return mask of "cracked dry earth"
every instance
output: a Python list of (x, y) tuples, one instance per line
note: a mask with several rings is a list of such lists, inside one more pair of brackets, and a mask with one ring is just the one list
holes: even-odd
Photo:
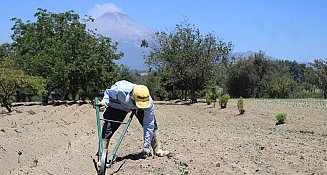
[[(244, 99), (246, 113), (238, 116), (237, 99), (231, 99), (228, 104), (226, 109), (221, 109), (201, 103), (189, 105), (180, 105), (164, 102), (156, 102), (156, 114), (163, 148), (174, 153), (167, 157), (152, 157), (145, 159), (139, 159), (133, 156), (141, 151), (143, 131), (135, 118), (132, 122), (118, 151), (116, 162), (108, 169), (106, 174), (207, 174), (305, 174), (312, 174), (327, 175), (327, 102), (322, 100), (319, 107), (314, 104), (310, 105), (297, 101), (291, 103), (281, 100), (270, 100)], [(0, 174), (41, 174), (57, 175), (66, 174), (81, 175), (97, 174), (94, 164), (98, 147), (97, 127), (95, 113), (95, 109), (89, 104), (75, 105), (45, 106), (38, 105), (13, 107), (13, 112), (9, 114), (1, 106), (0, 123)], [(287, 113), (288, 118), (285, 124), (276, 125), (275, 115), (280, 112)], [(110, 145), (110, 150), (112, 150), (123, 128), (121, 127), (112, 139)]]

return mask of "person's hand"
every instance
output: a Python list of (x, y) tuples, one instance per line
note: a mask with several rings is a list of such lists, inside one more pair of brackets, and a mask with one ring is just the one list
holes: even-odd
[(99, 107), (106, 106), (105, 102), (104, 101), (100, 101), (98, 104)]
[(143, 152), (142, 150), (141, 154), (143, 158), (151, 157), (152, 155), (151, 150), (148, 148), (143, 148)]
[(99, 106), (100, 111), (105, 111), (105, 110), (107, 106), (105, 102), (104, 101), (100, 101), (100, 103), (99, 101), (97, 105)]

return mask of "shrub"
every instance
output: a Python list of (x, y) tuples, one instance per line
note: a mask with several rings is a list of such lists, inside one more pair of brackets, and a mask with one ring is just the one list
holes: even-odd
[(207, 91), (205, 97), (205, 98), (207, 105), (210, 105), (212, 101), (212, 96), (213, 96), (211, 91)]
[(278, 113), (276, 116), (277, 123), (276, 124), (276, 125), (283, 124), (284, 124), (286, 119), (287, 119), (287, 114), (283, 113)]
[(207, 105), (209, 105), (213, 103), (214, 108), (216, 103), (217, 97), (219, 97), (222, 93), (223, 89), (217, 86), (207, 86), (204, 91), (203, 93), (205, 92), (204, 98), (205, 98)]
[(219, 97), (219, 103), (221, 108), (226, 108), (229, 98), (230, 100), (230, 95), (229, 94), (225, 94)]
[(237, 106), (240, 114), (244, 114), (245, 111), (243, 105), (243, 97), (240, 97), (238, 100)]

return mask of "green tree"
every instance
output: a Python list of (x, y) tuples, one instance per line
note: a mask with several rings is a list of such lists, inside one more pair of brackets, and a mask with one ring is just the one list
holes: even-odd
[(3, 61), (11, 52), (12, 51), (11, 44), (7, 43), (3, 43), (5, 44), (1, 44), (0, 47), (0, 63), (3, 62)]
[(237, 97), (242, 96), (246, 98), (250, 97), (254, 97), (254, 92), (256, 88), (256, 85), (257, 77), (254, 70), (253, 71), (253, 66), (252, 61), (244, 58), (240, 58), (237, 62), (238, 63), (230, 65), (227, 71), (227, 79), (226, 83), (227, 89), (229, 93), (233, 97)]
[(206, 83), (212, 80), (215, 75), (214, 69), (218, 64), (222, 64), (224, 60), (226, 60), (229, 52), (231, 51), (232, 45), (231, 43), (227, 43), (210, 33), (205, 36), (201, 35), (200, 31), (186, 21), (177, 24), (174, 30), (167, 33), (165, 32), (158, 32), (153, 35), (154, 43), (149, 43), (150, 52), (146, 58), (148, 64), (156, 69), (163, 76), (163, 80), (167, 80), (166, 84), (171, 86), (173, 91), (173, 98), (175, 98), (175, 92), (178, 90), (190, 92), (192, 101), (195, 102), (196, 98), (195, 92), (203, 89)]
[(276, 74), (276, 75), (269, 77), (264, 78), (260, 83), (261, 90), (264, 97), (275, 98), (288, 98), (290, 94), (294, 92), (297, 89), (298, 85), (292, 77), (291, 75), (283, 74), (285, 75), (280, 74)]
[(143, 76), (144, 78), (144, 84), (147, 85), (151, 93), (151, 95), (154, 99), (155, 100), (161, 100), (170, 99), (171, 97), (167, 91), (166, 89), (165, 82), (162, 77), (158, 72), (150, 72)]
[(304, 81), (303, 85), (305, 90), (311, 92), (313, 92), (318, 85), (319, 84), (318, 77), (316, 75), (315, 71), (313, 67), (306, 67), (304, 71)]
[(126, 80), (131, 82), (138, 83), (140, 75), (139, 74), (137, 71), (130, 70), (130, 69), (127, 65), (121, 64), (118, 69), (118, 71), (117, 76), (115, 81), (122, 80)]
[(17, 87), (24, 83), (24, 73), (20, 70), (13, 70), (12, 67), (13, 62), (12, 61), (8, 59), (9, 60), (4, 60), (0, 68), (0, 97), (1, 103), (9, 112), (13, 111), (11, 109), (11, 97), (16, 91)]
[(304, 74), (306, 67), (306, 65), (304, 64), (300, 64), (295, 61), (281, 60), (282, 61), (277, 61), (280, 65), (286, 67), (287, 70), (288, 68), (289, 73), (297, 83), (301, 83), (304, 82)]
[(318, 59), (314, 60), (313, 66), (316, 71), (316, 75), (318, 79), (318, 87), (323, 91), (324, 95), (324, 99), (327, 99), (327, 59)]
[(228, 91), (232, 97), (237, 97), (241, 96), (246, 98), (250, 97), (254, 97), (258, 98), (262, 97), (279, 98), (288, 98), (291, 93), (298, 89), (298, 83), (296, 83), (294, 77), (290, 73), (289, 68), (287, 64), (282, 64), (278, 61), (274, 61), (267, 59), (263, 52), (260, 51), (253, 56), (246, 58), (239, 58), (235, 64), (230, 65), (227, 71), (227, 85)]
[(11, 102), (12, 102), (11, 98), (14, 93), (16, 93), (16, 90), (20, 88), (21, 87), (25, 87), (25, 89), (29, 89), (35, 93), (44, 93), (45, 91), (44, 84), (45, 82), (43, 78), (39, 77), (29, 76), (26, 74), (21, 70), (16, 70), (15, 68), (13, 59), (10, 57), (6, 57), (1, 64), (0, 69), (0, 101), (3, 106), (10, 112), (12, 111), (11, 108)]
[(27, 21), (25, 24), (21, 19), (13, 18), (14, 23), (13, 30), (14, 34), (12, 36), (13, 41), (13, 46), (17, 54), (17, 62), (22, 69), (27, 73), (31, 75), (43, 77), (46, 81), (46, 88), (47, 92), (44, 96), (44, 102), (47, 102), (50, 92), (56, 89), (60, 92), (61, 96), (66, 99), (70, 96), (74, 100), (78, 94), (83, 97), (93, 98), (101, 88), (105, 88), (107, 83), (116, 76), (112, 74), (117, 67), (112, 60), (121, 58), (122, 53), (115, 53), (117, 49), (117, 43), (113, 43), (110, 38), (98, 35), (86, 29), (86, 22), (93, 22), (92, 18), (88, 17), (84, 19), (80, 19), (79, 15), (72, 11), (56, 14), (43, 9), (38, 9), (34, 16), (36, 17), (35, 22)]
[(255, 84), (255, 85), (253, 89), (253, 92), (256, 98), (262, 97), (260, 82), (265, 78), (268, 77), (273, 76), (278, 72), (283, 71), (275, 62), (268, 59), (263, 51), (259, 51), (258, 53), (255, 53), (254, 57), (250, 57), (250, 59), (253, 63), (253, 65), (252, 69), (254, 69), (254, 75), (253, 73)]

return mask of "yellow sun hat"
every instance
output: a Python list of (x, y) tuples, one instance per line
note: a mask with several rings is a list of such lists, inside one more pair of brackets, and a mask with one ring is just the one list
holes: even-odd
[(133, 89), (132, 94), (137, 107), (143, 109), (149, 108), (150, 106), (150, 95), (149, 91), (147, 87), (143, 85), (136, 85)]

